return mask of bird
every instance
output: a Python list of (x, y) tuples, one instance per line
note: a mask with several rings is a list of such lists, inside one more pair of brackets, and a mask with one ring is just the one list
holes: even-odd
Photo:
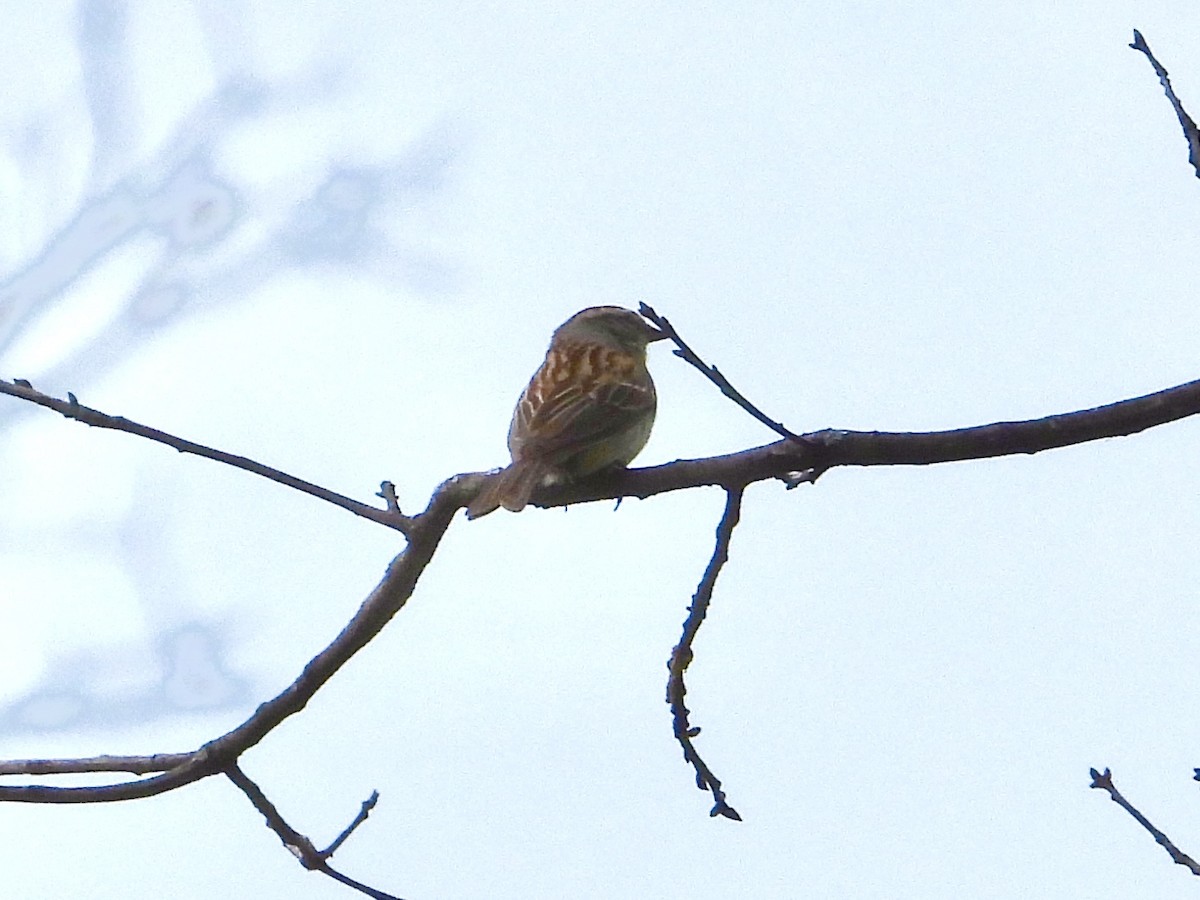
[(539, 486), (579, 480), (606, 470), (626, 467), (648, 442), (656, 412), (657, 400), (654, 384), (646, 364), (648, 344), (669, 337), (635, 312), (618, 306), (595, 306), (577, 312), (554, 331), (545, 359), (516, 404), (507, 436), (512, 463), (490, 477), (467, 507), (468, 518), (476, 519), (502, 507), (519, 513)]

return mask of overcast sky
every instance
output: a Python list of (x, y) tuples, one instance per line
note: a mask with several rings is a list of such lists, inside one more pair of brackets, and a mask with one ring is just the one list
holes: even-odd
[[(406, 511), (417, 511), (446, 476), (505, 464), (507, 420), (554, 327), (583, 306), (650, 302), (753, 400), (792, 429), (933, 430), (1082, 409), (1200, 378), (1200, 192), (1177, 122), (1145, 57), (1126, 47), (1138, 27), (1200, 116), (1200, 13), (1194, 3), (698, 3), (508, 4), (46, 2), (36, 20), (10, 0), (0, 47), (0, 375), (257, 460), (365, 501), (390, 478)], [(1194, 895), (1194, 879), (1088, 780), (1088, 767), (1112, 767), (1119, 787), (1187, 852), (1200, 853), (1200, 727), (1189, 700), (1200, 671), (1197, 422), (1188, 420), (1141, 435), (1032, 456), (920, 468), (836, 470), (793, 492), (771, 482), (752, 487), (688, 679), (698, 746), (745, 821), (713, 820), (671, 733), (664, 666), (709, 553), (724, 497), (716, 489), (455, 522), (407, 608), (298, 714), (243, 759), (293, 827), (326, 844), (377, 788), (381, 805), (333, 860), (350, 875), (403, 898), (1174, 898)], [(402, 547), (397, 534), (262, 479), (0, 399), (0, 757), (187, 751), (240, 723), (335, 636)], [(110, 807), (0, 805), (6, 898), (351, 898), (349, 890), (301, 869), (233, 786), (213, 778), (169, 795)], [(652, 347), (660, 417), (641, 464), (734, 451), (774, 439), (662, 346)]]

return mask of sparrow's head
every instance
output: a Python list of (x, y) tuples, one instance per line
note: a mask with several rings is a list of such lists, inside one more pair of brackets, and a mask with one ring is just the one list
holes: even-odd
[(613, 306), (599, 306), (585, 309), (575, 314), (554, 332), (552, 344), (581, 343), (596, 343), (633, 354), (644, 352), (647, 344), (667, 337), (638, 314), (625, 308)]

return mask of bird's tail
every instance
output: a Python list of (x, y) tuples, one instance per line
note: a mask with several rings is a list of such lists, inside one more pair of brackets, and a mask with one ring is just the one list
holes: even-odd
[(501, 506), (513, 512), (519, 512), (527, 505), (534, 490), (553, 474), (553, 468), (538, 460), (523, 460), (512, 464), (491, 477), (467, 507), (468, 519), (475, 519), (490, 513)]

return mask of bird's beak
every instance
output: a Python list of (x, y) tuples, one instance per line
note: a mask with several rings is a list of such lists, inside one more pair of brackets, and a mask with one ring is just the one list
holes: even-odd
[(667, 339), (668, 335), (657, 328), (645, 322), (645, 326), (647, 335), (647, 342), (649, 343)]

